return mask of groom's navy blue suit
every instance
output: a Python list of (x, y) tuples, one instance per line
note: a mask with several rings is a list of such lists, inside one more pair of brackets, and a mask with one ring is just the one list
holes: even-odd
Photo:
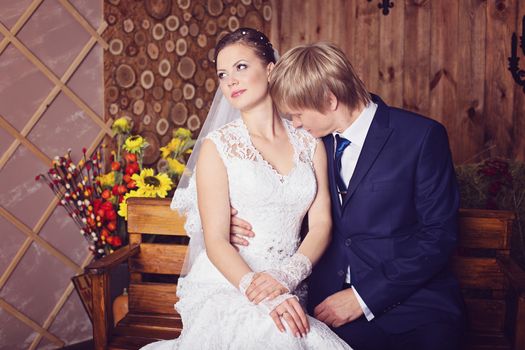
[(375, 317), (370, 323), (364, 317), (334, 330), (345, 340), (353, 336), (353, 323), (363, 332), (376, 327), (388, 334), (404, 333), (432, 322), (460, 326), (462, 317), (462, 301), (457, 283), (449, 270), (448, 261), (456, 246), (459, 197), (446, 129), (437, 122), (410, 112), (388, 106), (376, 95), (372, 99), (378, 106), (348, 188), (348, 192), (341, 205), (333, 171), (334, 147), (332, 134), (323, 138), (328, 157), (333, 224), (332, 242), (316, 266), (309, 280), (309, 313), (328, 296), (342, 290), (348, 265), (351, 272), (351, 283)]

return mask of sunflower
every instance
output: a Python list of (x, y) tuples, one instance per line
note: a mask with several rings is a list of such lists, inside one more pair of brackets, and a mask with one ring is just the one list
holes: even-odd
[(96, 178), (99, 182), (101, 187), (105, 188), (108, 187), (113, 187), (113, 186), (115, 183), (115, 175), (113, 171), (110, 172), (106, 174), (100, 175)]
[(161, 147), (160, 150), (162, 153), (162, 158), (166, 159), (171, 156), (179, 154), (178, 153), (183, 143), (181, 139), (177, 138), (173, 138), (165, 147)]
[(148, 144), (145, 140), (144, 138), (139, 135), (135, 135), (127, 138), (123, 146), (124, 149), (129, 152), (137, 154), (138, 153), (148, 146)]
[(140, 174), (134, 174), (131, 179), (135, 181), (138, 188), (137, 192), (139, 192), (142, 196), (147, 197), (158, 197), (162, 198), (166, 197), (167, 193), (171, 188), (172, 184), (172, 181), (167, 174), (161, 173), (157, 175), (154, 175), (154, 170), (150, 168), (147, 168), (142, 170)]
[(172, 172), (179, 176), (183, 173), (185, 169), (185, 165), (180, 162), (176, 159), (172, 158), (166, 158), (167, 161), (169, 166), (170, 172)]
[(186, 139), (190, 139), (192, 136), (192, 132), (189, 130), (185, 128), (178, 128), (173, 134), (174, 138)]
[(112, 131), (117, 134), (125, 134), (130, 132), (131, 128), (131, 126), (129, 122), (125, 117), (121, 117), (121, 118), (116, 119), (112, 125)]
[(133, 191), (133, 190), (125, 194), (123, 199), (119, 206), (118, 214), (122, 217), (124, 217), (126, 221), (127, 219), (127, 199), (133, 197), (144, 197), (137, 191)]

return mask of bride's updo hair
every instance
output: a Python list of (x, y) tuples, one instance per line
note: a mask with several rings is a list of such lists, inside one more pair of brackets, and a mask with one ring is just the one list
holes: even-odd
[(240, 28), (224, 36), (217, 44), (215, 48), (214, 60), (215, 66), (217, 63), (217, 57), (219, 52), (226, 47), (233, 44), (241, 43), (253, 49), (258, 58), (266, 65), (270, 63), (275, 63), (276, 61), (273, 47), (268, 38), (261, 32), (253, 28), (243, 27), (245, 28)]

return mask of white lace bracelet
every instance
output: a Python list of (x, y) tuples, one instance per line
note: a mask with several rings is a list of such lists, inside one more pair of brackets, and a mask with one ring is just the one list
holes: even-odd
[(240, 292), (244, 295), (246, 295), (246, 291), (250, 285), (255, 275), (255, 273), (253, 272), (248, 272), (242, 277), (239, 283), (239, 288)]
[(296, 253), (290, 257), (283, 266), (277, 269), (271, 269), (264, 272), (269, 274), (280, 283), (287, 288), (290, 293), (294, 292), (297, 287), (303, 280), (309, 276), (312, 270), (312, 264), (308, 257), (300, 253)]

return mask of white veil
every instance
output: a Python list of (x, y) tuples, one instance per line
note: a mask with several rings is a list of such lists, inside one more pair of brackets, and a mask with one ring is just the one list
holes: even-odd
[(190, 239), (188, 250), (184, 263), (181, 275), (186, 275), (189, 271), (199, 253), (205, 248), (203, 233), (198, 210), (196, 184), (194, 175), (196, 164), (202, 143), (209, 133), (234, 120), (240, 118), (240, 111), (232, 106), (223, 95), (219, 86), (216, 92), (212, 104), (194, 147), (183, 174), (176, 189), (170, 206), (172, 210), (176, 210), (181, 215), (186, 217), (185, 230)]

